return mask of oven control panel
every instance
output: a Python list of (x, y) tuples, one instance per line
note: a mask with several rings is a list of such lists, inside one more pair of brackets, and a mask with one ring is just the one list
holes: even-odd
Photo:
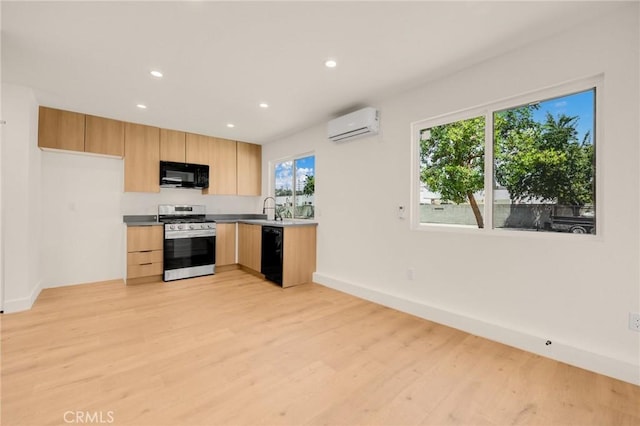
[(167, 224), (165, 228), (172, 230), (199, 230), (216, 229), (216, 223), (179, 223), (177, 224)]

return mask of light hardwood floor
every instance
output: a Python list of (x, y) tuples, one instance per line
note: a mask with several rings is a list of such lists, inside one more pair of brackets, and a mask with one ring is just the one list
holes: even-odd
[(2, 315), (2, 425), (62, 425), (77, 422), (79, 412), (85, 423), (124, 425), (609, 425), (640, 425), (640, 387), (635, 386), (489, 341), (312, 284), (284, 290), (237, 269), (201, 279), (125, 287), (121, 281), (44, 290), (30, 312)]

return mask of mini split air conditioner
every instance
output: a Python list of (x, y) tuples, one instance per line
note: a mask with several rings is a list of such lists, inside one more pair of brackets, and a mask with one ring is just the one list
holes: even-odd
[(337, 118), (328, 122), (328, 138), (335, 142), (339, 142), (351, 140), (356, 138), (378, 134), (379, 128), (379, 117), (378, 110), (372, 107), (367, 107)]

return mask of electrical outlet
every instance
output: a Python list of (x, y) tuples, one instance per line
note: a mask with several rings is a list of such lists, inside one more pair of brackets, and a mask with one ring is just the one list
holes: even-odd
[(640, 332), (640, 313), (636, 313), (630, 312), (629, 315), (629, 329)]

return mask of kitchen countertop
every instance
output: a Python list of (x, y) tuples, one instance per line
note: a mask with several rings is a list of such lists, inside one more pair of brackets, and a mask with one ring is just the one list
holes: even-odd
[(253, 224), (265, 226), (284, 227), (314, 226), (318, 226), (318, 223), (312, 220), (304, 219), (285, 219), (281, 221), (270, 220), (262, 219), (252, 220), (242, 219), (237, 221), (241, 223)]
[(157, 221), (157, 216), (153, 215), (124, 215), (123, 218), (123, 222), (128, 226), (146, 226), (161, 225), (163, 224)]
[[(280, 221), (266, 220), (267, 216), (262, 214), (207, 214), (206, 219), (215, 221), (217, 223), (238, 223), (238, 222), (268, 226), (284, 227), (299, 226), (318, 226), (316, 221), (304, 219), (287, 219)], [(163, 225), (163, 223), (159, 222), (156, 215), (125, 215), (122, 222), (127, 226), (146, 226)]]

